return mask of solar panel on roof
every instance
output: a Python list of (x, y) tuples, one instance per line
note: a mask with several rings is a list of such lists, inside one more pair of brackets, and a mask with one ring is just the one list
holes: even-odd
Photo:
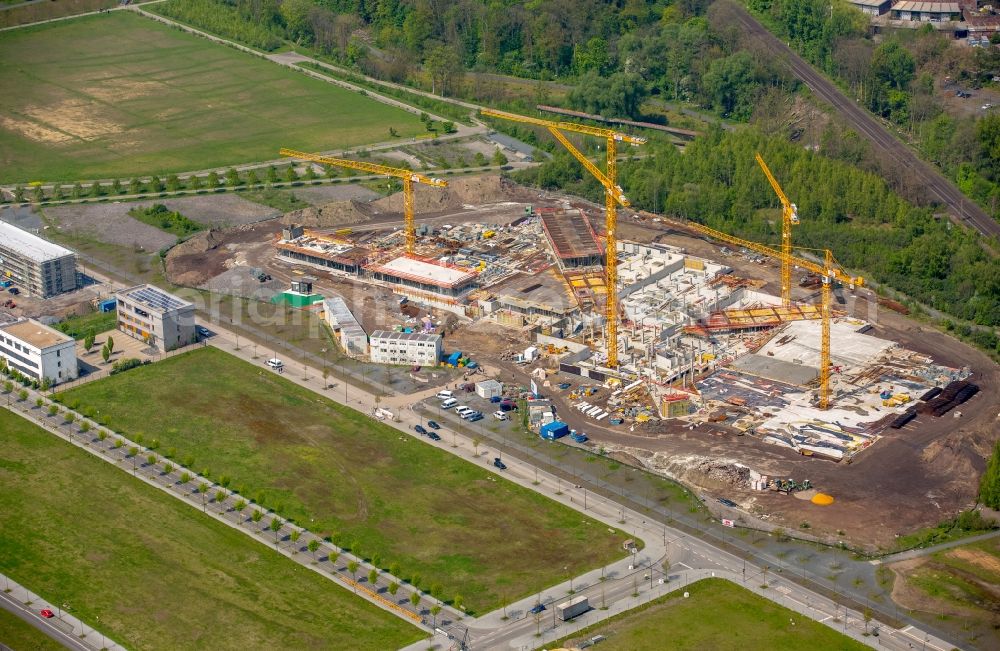
[(175, 309), (183, 307), (185, 303), (167, 294), (148, 287), (144, 287), (129, 294), (130, 297), (151, 307), (164, 311)]

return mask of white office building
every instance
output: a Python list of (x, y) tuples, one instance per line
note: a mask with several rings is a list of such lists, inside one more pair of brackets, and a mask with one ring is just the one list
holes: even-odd
[(371, 362), (390, 364), (407, 364), (425, 366), (433, 366), (439, 363), (442, 351), (442, 336), (433, 334), (410, 333), (376, 330), (371, 333), (369, 344)]
[(351, 311), (344, 300), (338, 296), (323, 300), (324, 312), (326, 320), (331, 329), (335, 332), (342, 347), (347, 354), (353, 356), (367, 355), (368, 351), (368, 335)]
[(76, 254), (71, 251), (10, 224), (0, 221), (0, 274), (3, 280), (12, 281), (17, 288), (25, 294), (45, 299), (58, 294), (77, 289)]
[(53, 385), (78, 378), (78, 368), (74, 339), (34, 320), (23, 318), (0, 325), (0, 355), (6, 362), (8, 367), (16, 369), (25, 375), (41, 382), (46, 378)]
[(144, 342), (164, 352), (196, 342), (194, 305), (151, 285), (141, 285), (120, 291), (116, 294), (118, 330), (129, 336)]

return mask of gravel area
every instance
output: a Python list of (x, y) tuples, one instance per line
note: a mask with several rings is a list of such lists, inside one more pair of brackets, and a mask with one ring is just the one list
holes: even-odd
[(271, 207), (258, 204), (231, 193), (220, 193), (218, 194), (183, 197), (160, 201), (168, 208), (179, 212), (190, 219), (210, 227), (219, 227), (234, 226), (266, 220), (280, 216), (281, 211)]
[(40, 218), (31, 206), (23, 207), (6, 206), (0, 208), (0, 220), (14, 225), (22, 229), (34, 232), (42, 228), (43, 224)]
[(332, 185), (297, 188), (292, 191), (295, 196), (313, 206), (320, 206), (332, 202), (353, 200), (362, 201), (369, 201), (381, 198), (379, 194), (362, 186), (353, 184), (345, 185)]
[(176, 243), (177, 237), (138, 221), (128, 215), (128, 211), (139, 206), (148, 205), (153, 202), (132, 203), (77, 204), (45, 208), (45, 214), (57, 222), (60, 229), (66, 232), (87, 236), (107, 243), (133, 247), (138, 246), (150, 251), (156, 251)]

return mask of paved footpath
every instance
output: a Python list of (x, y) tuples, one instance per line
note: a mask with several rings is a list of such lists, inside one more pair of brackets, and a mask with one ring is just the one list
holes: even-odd
[[(0, 594), (0, 607), (17, 616), (67, 648), (79, 651), (105, 650), (110, 651), (126, 651), (124, 648), (105, 635), (81, 621), (66, 611), (66, 603), (61, 606), (50, 603), (8, 577), (0, 574), (3, 590)], [(43, 618), (39, 612), (44, 609), (50, 610), (56, 615), (52, 618)]]

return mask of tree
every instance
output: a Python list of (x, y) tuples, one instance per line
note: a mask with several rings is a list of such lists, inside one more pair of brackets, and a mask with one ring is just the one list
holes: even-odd
[(421, 601), (421, 597), (418, 591), (414, 590), (410, 595), (409, 600), (414, 609), (417, 609)]
[(172, 174), (167, 177), (166, 182), (166, 187), (168, 191), (175, 192), (181, 189), (181, 184), (180, 180), (176, 174)]
[(874, 51), (871, 62), (871, 72), (875, 78), (895, 89), (902, 90), (906, 88), (914, 76), (916, 65), (912, 55), (894, 38), (883, 42)]
[(247, 184), (253, 188), (261, 183), (255, 169), (251, 169), (248, 173), (247, 178)]
[(348, 571), (351, 575), (352, 579), (356, 581), (356, 575), (359, 568), (359, 563), (353, 559), (348, 562), (347, 567)]
[(481, 440), (479, 436), (473, 436), (472, 443), (474, 447), (474, 456), (479, 457), (478, 448), (481, 443)]
[(299, 177), (295, 170), (293, 165), (289, 165), (286, 170), (285, 176), (286, 182), (293, 182), (297, 181)]
[(443, 96), (454, 93), (463, 74), (462, 63), (455, 49), (444, 45), (439, 45), (430, 50), (424, 60), (424, 66), (430, 75), (432, 82), (432, 93), (439, 94)]
[(39, 185), (34, 187), (33, 194), (33, 198), (35, 203), (42, 203), (45, 199), (43, 187)]
[(84, 339), (83, 345), (87, 353), (89, 353), (95, 344), (95, 335), (93, 331), (89, 331)]
[[(142, 185), (138, 178), (133, 177), (129, 182), (129, 194), (135, 195), (142, 193)], [(76, 184), (73, 189), (74, 194), (77, 190)], [(74, 195), (74, 199), (77, 195)]]
[(868, 634), (869, 625), (873, 617), (872, 609), (866, 605), (862, 612), (863, 620), (865, 624), (865, 634)]
[(241, 181), (240, 176), (238, 172), (235, 168), (231, 167), (227, 170), (226, 177), (226, 184), (231, 187), (235, 187), (240, 185)]
[(215, 171), (209, 172), (206, 182), (206, 187), (213, 189), (217, 188), (219, 185), (219, 175)]
[[(71, 189), (71, 196), (73, 199), (77, 199), (81, 197), (83, 193), (83, 189), (81, 184), (79, 182), (75, 182)], [(15, 189), (15, 200), (17, 200), (17, 193)]]
[(106, 347), (108, 348), (109, 352), (110, 353), (114, 351), (114, 342), (113, 337), (109, 335), (106, 341)]
[(1000, 509), (1000, 442), (996, 442), (993, 453), (988, 463), (985, 471), (981, 479), (979, 497), (983, 504), (992, 509)]
[(669, 560), (665, 559), (662, 563), (662, 568), (664, 575), (664, 582), (669, 582), (669, 574), (671, 565)]
[(391, 581), (387, 588), (388, 592), (392, 595), (395, 596), (400, 586), (400, 584), (396, 581)]
[(378, 571), (374, 568), (369, 571), (368, 576), (368, 580), (369, 584), (374, 585), (377, 581), (378, 575)]
[(58, 183), (54, 183), (51, 192), (51, 198), (54, 200), (60, 200), (64, 198), (63, 189), (62, 185)]
[(308, 541), (307, 546), (308, 551), (313, 555), (314, 563), (315, 561), (315, 553), (319, 548), (320, 544), (317, 539), (313, 538)]
[(183, 485), (189, 482), (192, 478), (191, 474), (187, 471), (183, 471), (179, 478), (180, 484)]
[(234, 505), (235, 512), (239, 515), (241, 524), (243, 520), (242, 513), (248, 505), (248, 502), (242, 498), (238, 498)]
[(442, 124), (442, 131), (447, 134), (452, 134), (457, 132), (457, 129), (453, 121), (443, 121)]
[(568, 99), (573, 106), (584, 111), (608, 116), (637, 118), (641, 117), (641, 106), (650, 92), (640, 76), (634, 73), (618, 72), (606, 78), (592, 70), (581, 77), (577, 85), (570, 93)]
[(165, 188), (163, 183), (158, 176), (152, 176), (149, 182), (149, 187), (151, 192), (155, 193), (159, 193), (163, 192)]
[[(119, 195), (123, 193), (123, 188), (120, 180), (116, 178), (112, 181), (111, 192), (116, 195)], [(61, 196), (61, 188), (60, 190), (60, 198)]]
[(436, 628), (436, 619), (437, 615), (441, 612), (442, 608), (439, 604), (435, 603), (431, 607), (429, 611), (433, 618), (433, 624)]
[(279, 518), (276, 516), (272, 518), (269, 526), (270, 530), (274, 533), (275, 537), (275, 546), (278, 547), (279, 537), (279, 533), (281, 528), (283, 524)]
[(203, 511), (207, 511), (207, 495), (210, 485), (206, 482), (201, 482), (198, 487), (198, 492), (202, 495), (203, 507)]
[(278, 182), (278, 177), (277, 170), (274, 165), (270, 165), (267, 170), (266, 177), (268, 183), (271, 184)]
[(147, 457), (147, 465), (152, 466), (156, 464), (158, 460), (156, 455), (154, 454), (148, 454)]
[(227, 495), (226, 491), (220, 488), (216, 490), (214, 499), (217, 504), (222, 504), (225, 500)]
[(251, 520), (256, 524), (260, 522), (263, 517), (263, 512), (259, 509), (255, 509), (251, 515)]
[(203, 182), (200, 176), (194, 175), (188, 178), (188, 185), (191, 189), (198, 190), (203, 187)]
[[(298, 529), (293, 529), (289, 535), (290, 542), (291, 542), (295, 545), (299, 540), (302, 532)], [(297, 546), (293, 546), (293, 553), (299, 552)]]
[(105, 364), (109, 361), (111, 355), (111, 351), (109, 350), (107, 346), (103, 346), (101, 354), (102, 354), (102, 358)]
[(169, 462), (165, 463), (163, 468), (164, 472), (165, 475), (169, 475), (173, 472), (175, 468), (173, 464)]
[(497, 147), (492, 157), (492, 161), (493, 165), (498, 166), (502, 166), (508, 164), (508, 159), (500, 147)]

